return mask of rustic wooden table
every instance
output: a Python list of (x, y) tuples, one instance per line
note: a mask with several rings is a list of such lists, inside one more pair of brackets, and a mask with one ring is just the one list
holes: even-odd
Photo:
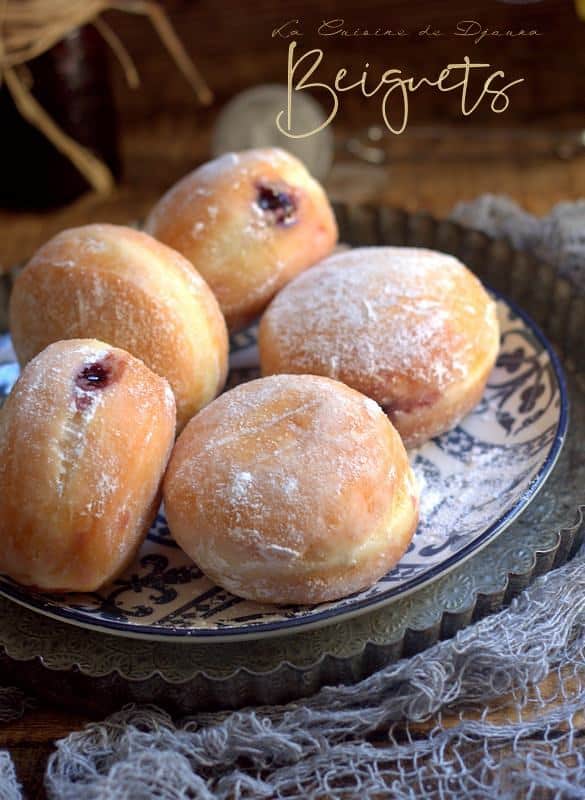
[[(563, 160), (546, 151), (547, 140), (544, 135), (540, 154), (528, 159), (519, 142), (509, 144), (504, 132), (491, 141), (489, 161), (477, 157), (478, 146), (469, 135), (459, 137), (456, 129), (445, 134), (450, 140), (447, 152), (442, 156), (441, 143), (414, 137), (390, 142), (390, 158), (385, 166), (377, 166), (351, 157), (344, 146), (348, 138), (343, 132), (337, 138), (338, 156), (325, 184), (331, 198), (351, 203), (369, 202), (431, 212), (437, 216), (446, 216), (457, 202), (472, 199), (483, 192), (508, 195), (533, 214), (546, 214), (556, 202), (576, 199), (585, 195), (585, 149), (572, 160)], [(63, 228), (93, 222), (123, 223), (143, 218), (165, 189), (198, 164), (210, 157), (210, 125), (193, 119), (182, 121), (162, 116), (152, 121), (148, 128), (141, 127), (128, 131), (122, 143), (124, 174), (123, 182), (111, 196), (105, 197), (88, 194), (69, 207), (45, 214), (0, 211), (0, 270), (27, 259), (39, 245)]]
[[(466, 158), (464, 145), (457, 160), (420, 157), (402, 144), (399, 154), (385, 166), (374, 166), (343, 155), (336, 163), (325, 183), (332, 199), (354, 203), (369, 202), (429, 211), (438, 216), (445, 216), (456, 203), (487, 192), (507, 195), (535, 214), (546, 214), (556, 202), (576, 199), (585, 195), (585, 153), (567, 161), (546, 154), (530, 159), (517, 152), (508, 152), (503, 141), (501, 151), (492, 156), (488, 165), (475, 157)], [(143, 217), (164, 190), (187, 171), (208, 157), (210, 136), (207, 128), (199, 129), (192, 123), (182, 123), (161, 118), (147, 128), (128, 132), (123, 143), (125, 174), (122, 184), (110, 197), (85, 196), (68, 208), (44, 214), (0, 211), (0, 271), (28, 258), (42, 242), (64, 227), (99, 221), (122, 223)], [(42, 706), (27, 713), (23, 719), (0, 727), (0, 748), (11, 751), (27, 798), (43, 798), (43, 769), (55, 741), (89, 722), (87, 715)], [(545, 701), (555, 702), (558, 692), (558, 679), (550, 675), (538, 687)], [(510, 696), (493, 718), (518, 719), (515, 698)], [(438, 721), (434, 719), (425, 724), (411, 727), (413, 732), (424, 736)], [(446, 714), (439, 721), (444, 725), (454, 724), (459, 717)], [(577, 691), (576, 679), (572, 676), (570, 685), (563, 689)]]

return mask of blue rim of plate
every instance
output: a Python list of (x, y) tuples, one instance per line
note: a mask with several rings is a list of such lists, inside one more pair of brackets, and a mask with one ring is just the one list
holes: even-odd
[(132, 638), (156, 640), (227, 641), (243, 640), (290, 633), (297, 629), (308, 630), (381, 608), (392, 600), (401, 598), (426, 585), (465, 561), (507, 528), (532, 502), (552, 471), (560, 454), (568, 428), (569, 418), (569, 397), (563, 367), (550, 342), (530, 315), (506, 296), (484, 283), (485, 287), (494, 297), (508, 305), (512, 312), (522, 320), (547, 352), (559, 388), (560, 408), (559, 420), (550, 450), (543, 464), (517, 502), (475, 539), (456, 553), (432, 567), (398, 586), (347, 606), (328, 609), (312, 614), (310, 618), (298, 617), (266, 623), (251, 623), (245, 628), (203, 630), (199, 629), (165, 628), (154, 625), (141, 626), (140, 631), (129, 631), (127, 624), (103, 618), (99, 618), (99, 624), (75, 611), (36, 598), (33, 604), (25, 587), (2, 583), (0, 589), (1, 594), (30, 609), (56, 619), (65, 621), (97, 632), (121, 635), (126, 638)]

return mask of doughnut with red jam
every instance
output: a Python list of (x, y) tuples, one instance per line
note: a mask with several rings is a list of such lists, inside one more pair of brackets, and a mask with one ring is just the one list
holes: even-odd
[(131, 562), (147, 533), (160, 503), (160, 486), (175, 437), (175, 401), (168, 383), (127, 352), (95, 340), (69, 340), (52, 344), (28, 363), (0, 412), (0, 572), (25, 585), (52, 592), (72, 591), (91, 592), (112, 580)]
[(277, 292), (295, 276), (332, 252), (337, 240), (337, 228), (334, 216), (323, 189), (296, 158), (279, 148), (265, 148), (227, 154), (200, 167), (173, 186), (154, 207), (145, 223), (148, 232), (184, 255), (207, 281), (217, 298), (231, 330), (243, 327), (257, 316)]
[(123, 226), (94, 224), (63, 231), (39, 249), (16, 280), (10, 304), (10, 323), (14, 347), (22, 366), (51, 342), (73, 338), (96, 338), (126, 350), (142, 360), (151, 369), (168, 380), (175, 394), (179, 430), (202, 407), (214, 398), (223, 387), (227, 373), (228, 343), (226, 326), (216, 300), (206, 283), (180, 254), (144, 233)]

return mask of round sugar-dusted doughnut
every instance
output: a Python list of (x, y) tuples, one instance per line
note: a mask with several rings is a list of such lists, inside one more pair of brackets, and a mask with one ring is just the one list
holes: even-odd
[(365, 247), (336, 254), (293, 281), (274, 299), (262, 319), (258, 336), (262, 373), (311, 373), (337, 379), (375, 399), (387, 413), (408, 447), (417, 446), (452, 427), (479, 402), (499, 349), (499, 331), (495, 305), (477, 278), (458, 260), (443, 253), (417, 248)]
[(189, 423), (175, 445), (164, 483), (165, 508), (170, 528), (179, 545), (215, 583), (240, 596), (261, 602), (311, 604), (337, 599), (369, 586), (391, 569), (405, 552), (418, 522), (418, 491), (403, 444), (388, 418), (374, 401), (334, 380), (310, 375), (281, 375), (242, 384), (218, 398)]
[(152, 522), (160, 500), (160, 486), (175, 437), (175, 401), (168, 383), (127, 352), (95, 340), (70, 340), (50, 345), (27, 365), (0, 412), (0, 571), (20, 583), (49, 591), (95, 591), (115, 577), (132, 561)]
[(10, 304), (11, 333), (17, 355), (22, 366), (51, 342), (73, 338), (96, 338), (131, 352), (155, 372), (168, 380), (175, 394), (179, 429), (202, 407), (217, 395), (224, 384), (227, 370), (228, 344), (225, 322), (213, 294), (205, 282), (181, 255), (144, 233), (122, 226), (95, 224), (63, 231), (39, 249), (16, 280)]
[(337, 227), (333, 213), (323, 189), (298, 159), (278, 148), (265, 148), (227, 154), (203, 165), (185, 177), (169, 190), (152, 210), (145, 226), (151, 234), (182, 253), (204, 277), (217, 297), (230, 329), (240, 328), (255, 318), (265, 307), (274, 294), (295, 276), (332, 252), (337, 240)]

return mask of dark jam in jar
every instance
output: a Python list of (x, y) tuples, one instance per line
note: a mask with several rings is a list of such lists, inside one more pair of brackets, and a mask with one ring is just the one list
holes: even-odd
[[(32, 81), (31, 91), (37, 101), (58, 127), (76, 142), (88, 149), (109, 167), (115, 177), (119, 177), (120, 167), (117, 146), (117, 124), (109, 78), (106, 46), (100, 34), (90, 25), (73, 31), (48, 51), (25, 64)], [(5, 208), (39, 210), (66, 205), (92, 187), (66, 156), (60, 153), (41, 131), (26, 121), (17, 109), (6, 85), (0, 85), (0, 151), (1, 155), (0, 206)]]

